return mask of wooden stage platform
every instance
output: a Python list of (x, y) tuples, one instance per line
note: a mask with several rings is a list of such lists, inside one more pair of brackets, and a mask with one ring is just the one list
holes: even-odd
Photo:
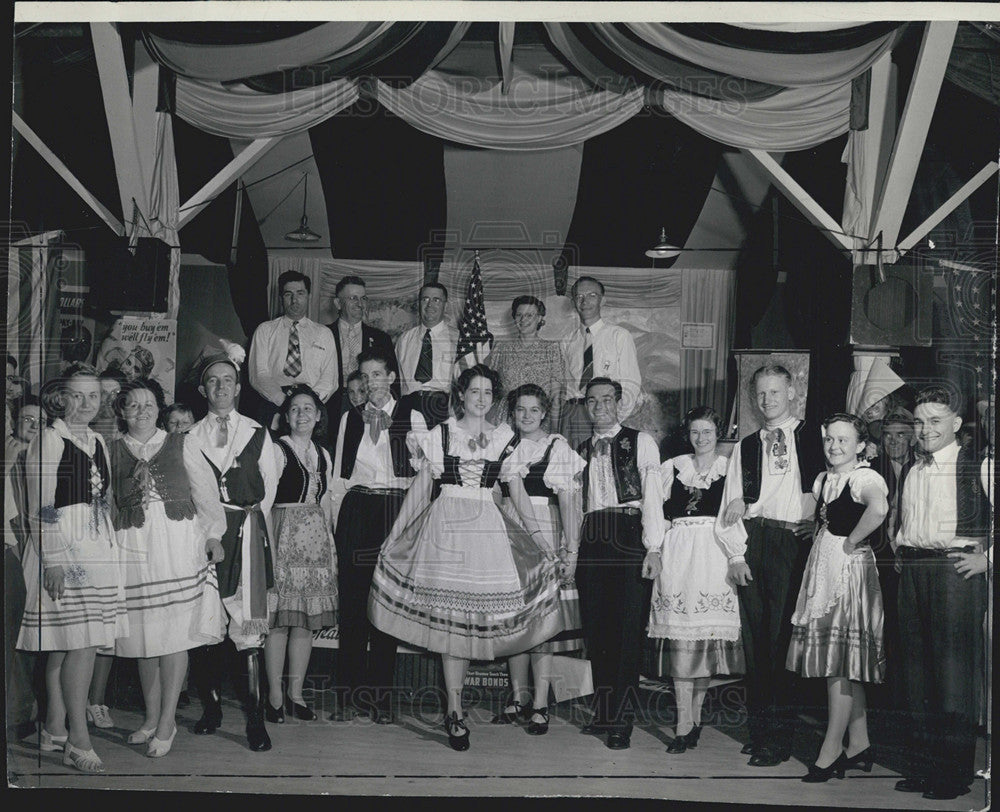
[[(555, 705), (548, 735), (529, 737), (523, 727), (489, 725), (495, 707), (486, 701), (468, 709), (471, 749), (463, 754), (449, 749), (437, 706), (402, 705), (395, 725), (377, 726), (362, 718), (349, 722), (327, 722), (329, 694), (318, 694), (310, 700), (321, 717), (316, 722), (268, 725), (274, 748), (265, 754), (248, 751), (243, 733), (244, 717), (234, 698), (225, 696), (223, 727), (212, 736), (196, 736), (190, 731), (201, 710), (197, 699), (178, 713), (179, 730), (171, 753), (163, 759), (146, 759), (143, 748), (128, 746), (124, 737), (142, 721), (137, 710), (112, 709), (117, 727), (93, 732), (94, 744), (109, 770), (104, 775), (86, 776), (61, 765), (61, 754), (39, 753), (35, 738), (8, 744), (8, 785), (15, 787), (312, 795), (447, 796), (563, 796), (651, 798), (738, 804), (777, 804), (795, 807), (971, 810), (986, 808), (986, 781), (978, 778), (967, 796), (943, 803), (895, 791), (903, 733), (891, 718), (872, 712), (871, 731), (877, 762), (871, 773), (851, 772), (846, 779), (808, 786), (799, 780), (820, 747), (822, 723), (804, 716), (791, 760), (775, 768), (750, 768), (739, 751), (747, 733), (740, 717), (724, 710), (726, 703), (713, 688), (707, 706), (708, 722), (697, 748), (679, 756), (664, 751), (672, 736), (672, 699), (661, 689), (646, 683), (643, 693), (649, 709), (634, 731), (630, 750), (610, 751), (600, 739), (579, 733), (589, 716), (585, 702), (575, 700)], [(986, 741), (979, 738), (979, 767), (985, 768)]]

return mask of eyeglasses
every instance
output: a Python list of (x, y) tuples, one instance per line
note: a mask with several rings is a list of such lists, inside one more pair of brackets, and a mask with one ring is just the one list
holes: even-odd
[(40, 418), (26, 415), (19, 417), (20, 421), (30, 426), (37, 426), (40, 422)]
[(370, 299), (366, 295), (360, 296), (354, 295), (352, 296), (342, 297), (346, 302), (355, 303), (365, 303)]

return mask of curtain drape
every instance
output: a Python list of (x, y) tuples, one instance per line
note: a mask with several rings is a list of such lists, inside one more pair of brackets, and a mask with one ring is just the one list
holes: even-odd
[(180, 200), (172, 124), (168, 113), (156, 112), (156, 141), (149, 199), (150, 206), (149, 221), (152, 236), (160, 239), (170, 246), (170, 263), (166, 319), (176, 319), (180, 302), (179, 276), (180, 270), (180, 246), (177, 227)]
[(7, 352), (18, 361), (18, 374), (27, 380), (37, 395), (49, 373), (59, 372), (59, 323), (58, 290), (48, 277), (51, 253), (64, 240), (64, 232), (57, 230), (38, 234), (17, 242), (8, 250), (8, 313), (6, 339)]
[(680, 415), (697, 405), (709, 405), (725, 418), (726, 398), (725, 383), (734, 317), (736, 274), (732, 270), (708, 270), (685, 270), (681, 272), (681, 324), (692, 323), (714, 325), (715, 336), (712, 349), (696, 350), (681, 348), (680, 383)]

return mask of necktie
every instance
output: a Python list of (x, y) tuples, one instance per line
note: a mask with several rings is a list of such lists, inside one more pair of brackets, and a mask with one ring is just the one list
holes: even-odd
[(358, 324), (349, 326), (348, 331), (344, 364), (344, 374), (345, 378), (357, 369), (357, 357), (361, 351), (361, 326), (359, 322)]
[(594, 444), (594, 454), (599, 456), (609, 454), (611, 441), (608, 437), (601, 437), (596, 440)]
[(219, 428), (217, 442), (217, 447), (225, 447), (228, 443), (228, 431), (229, 415), (225, 416), (220, 416), (216, 418), (219, 425)]
[(421, 348), (416, 370), (414, 377), (417, 382), (424, 383), (430, 381), (433, 375), (432, 370), (433, 357), (432, 352), (431, 330), (426, 329), (421, 344)]
[(283, 372), (287, 376), (293, 378), (297, 377), (300, 373), (302, 369), (300, 344), (297, 326), (297, 322), (293, 322), (289, 334), (287, 357)]
[(587, 385), (593, 377), (593, 346), (592, 335), (589, 327), (585, 328), (586, 340), (583, 356), (583, 369), (580, 381), (580, 389), (585, 390)]
[(370, 437), (373, 443), (377, 445), (381, 432), (388, 427), (390, 422), (389, 416), (381, 409), (374, 408), (370, 405), (363, 410), (362, 417), (365, 423), (369, 424), (369, 429)]
[(766, 438), (767, 450), (777, 468), (782, 469), (786, 468), (788, 464), (787, 456), (788, 450), (785, 441), (785, 435), (783, 429), (777, 428), (766, 433)]

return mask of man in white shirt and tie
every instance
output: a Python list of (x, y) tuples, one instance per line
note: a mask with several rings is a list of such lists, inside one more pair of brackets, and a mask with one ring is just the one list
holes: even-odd
[[(199, 391), (208, 402), (208, 414), (189, 430), (184, 445), (184, 461), (186, 469), (205, 469), (207, 480), (217, 482), (224, 515), (224, 533), (212, 552), (219, 583), (219, 593), (229, 618), (227, 633), (239, 652), (245, 653), (246, 670), (236, 682), (238, 695), (245, 691), (246, 733), (251, 751), (269, 751), (271, 743), (265, 727), (261, 695), (261, 651), (268, 629), (267, 590), (273, 587), (273, 564), (268, 525), (279, 477), (273, 444), (265, 427), (235, 411), (240, 388), (238, 367), (227, 355), (210, 356), (202, 366)], [(211, 734), (220, 726), (222, 715), (220, 696), (224, 657), (223, 643), (193, 650), (192, 672), (199, 689), (204, 713), (194, 727), (195, 734)], [(197, 507), (199, 494), (193, 494)]]
[(410, 431), (426, 431), (426, 423), (418, 410), (392, 397), (391, 388), (396, 379), (389, 354), (375, 348), (360, 352), (358, 365), (367, 385), (368, 403), (347, 410), (340, 421), (330, 490), (339, 506), (335, 537), (338, 558), (339, 640), (337, 675), (338, 708), (330, 718), (346, 721), (354, 711), (367, 712), (378, 725), (393, 722), (391, 693), (397, 641), (372, 625), (367, 618), (368, 596), (380, 548), (391, 529), (416, 472), (405, 440)]
[(297, 271), (285, 271), (277, 279), (283, 307), (283, 316), (258, 325), (252, 338), (248, 361), (249, 384), (267, 401), (260, 416), (263, 423), (269, 427), (285, 397), (285, 388), (300, 383), (309, 385), (325, 403), (338, 387), (338, 363), (334, 338), (329, 328), (307, 318), (311, 293), (311, 279)]
[(450, 390), (455, 368), (457, 341), (457, 332), (443, 320), (448, 299), (448, 290), (437, 282), (424, 284), (419, 292), (419, 312), (421, 323), (400, 335), (396, 344), (396, 354), (399, 364), (403, 401), (420, 411), (430, 429), (447, 419)]
[(931, 386), (918, 393), (914, 415), (920, 455), (904, 482), (900, 506), (901, 522), (896, 539), (896, 553), (900, 568), (898, 607), (901, 625), (903, 705), (910, 714), (908, 760), (894, 789), (903, 792), (921, 792), (926, 799), (947, 800), (966, 794), (975, 777), (977, 698), (977, 672), (982, 662), (982, 625), (988, 586), (982, 572), (962, 572), (961, 562), (980, 558), (989, 543), (989, 509), (980, 483), (980, 462), (957, 442), (956, 435), (962, 421), (956, 404), (961, 400), (944, 387)]
[(563, 340), (561, 346), (567, 369), (566, 393), (567, 401), (560, 418), (560, 431), (574, 448), (590, 436), (591, 428), (585, 400), (586, 386), (593, 377), (606, 377), (621, 383), (622, 394), (618, 417), (622, 421), (636, 408), (641, 382), (635, 345), (630, 333), (624, 328), (604, 322), (600, 313), (605, 289), (600, 280), (582, 275), (571, 287), (571, 297), (581, 321), (580, 328)]
[(583, 476), (583, 524), (575, 574), (580, 596), (581, 616), (593, 675), (594, 693), (594, 718), (583, 732), (606, 736), (609, 749), (628, 749), (638, 696), (639, 663), (650, 607), (652, 580), (659, 575), (664, 532), (663, 499), (659, 453), (655, 440), (647, 433), (620, 426), (619, 413), (623, 388), (617, 381), (595, 376), (584, 390), (594, 434), (577, 448), (586, 463)]

